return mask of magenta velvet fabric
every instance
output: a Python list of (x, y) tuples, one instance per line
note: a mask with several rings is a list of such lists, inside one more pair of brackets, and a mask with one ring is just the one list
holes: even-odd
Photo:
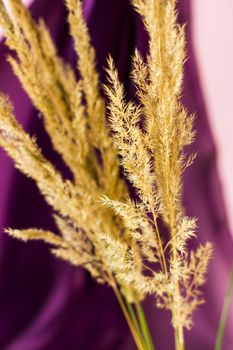
[[(44, 243), (34, 242), (25, 244), (9, 237), (2, 233), (4, 227), (9, 226), (15, 228), (40, 227), (56, 230), (50, 215), (50, 210), (38, 192), (33, 182), (25, 177), (13, 168), (13, 164), (1, 149), (0, 158), (0, 316), (0, 349), (9, 350), (133, 350), (135, 347), (112, 291), (108, 287), (98, 285), (81, 269), (75, 268), (53, 257)], [(191, 40), (190, 13), (189, 0), (179, 1), (180, 14), (179, 18), (181, 22), (188, 22), (187, 29), (188, 60), (185, 67), (185, 74), (183, 100), (189, 111), (196, 113), (197, 139), (191, 150), (198, 150), (198, 158), (184, 176), (184, 204), (188, 214), (199, 218), (199, 238), (202, 243), (210, 239), (214, 244), (214, 255), (210, 266), (208, 282), (205, 288), (207, 303), (194, 314), (195, 325), (191, 332), (186, 332), (187, 350), (211, 350), (213, 347), (218, 320), (233, 254), (233, 246), (231, 236), (228, 229), (216, 166), (216, 148), (212, 137), (200, 88)], [(133, 88), (129, 80), (130, 58), (136, 46), (145, 56), (147, 48), (147, 36), (139, 18), (133, 11), (128, 0), (85, 0), (84, 11), (91, 33), (93, 44), (97, 51), (97, 60), (103, 81), (107, 54), (112, 53), (120, 72), (120, 79), (125, 82), (129, 95), (132, 96)], [(0, 90), (8, 94), (13, 102), (17, 117), (29, 132), (36, 135), (45, 155), (56, 164), (66, 177), (69, 173), (57, 154), (51, 150), (51, 144), (44, 130), (41, 120), (6, 62), (7, 51), (2, 43), (0, 47)], [(62, 0), (51, 1), (35, 0), (31, 10), (35, 17), (43, 17), (48, 25), (59, 49), (59, 54), (75, 65), (75, 55), (69, 35), (65, 9)], [(153, 304), (153, 299), (147, 299), (144, 305), (157, 349), (173, 349), (172, 328), (169, 323), (169, 314), (165, 311), (157, 311)], [(228, 324), (223, 350), (231, 350), (233, 346), (233, 335)], [(231, 321), (233, 313), (231, 309)]]

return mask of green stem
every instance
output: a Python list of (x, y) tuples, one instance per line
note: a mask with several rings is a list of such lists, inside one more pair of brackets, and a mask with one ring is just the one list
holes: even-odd
[(232, 266), (229, 280), (227, 288), (223, 306), (219, 323), (216, 340), (214, 350), (221, 350), (222, 344), (225, 328), (226, 323), (228, 315), (229, 308), (230, 304), (231, 296), (233, 288), (233, 263)]
[(138, 350), (147, 350), (144, 348), (144, 344), (143, 344), (140, 336), (137, 332), (131, 319), (120, 292), (119, 291), (117, 287), (113, 287), (113, 289), (114, 291), (120, 306), (124, 315), (130, 330), (136, 345)]
[(144, 338), (139, 325), (138, 320), (135, 314), (135, 311), (131, 303), (130, 304), (125, 296), (125, 302), (131, 319), (138, 334), (140, 338), (142, 343), (143, 343), (145, 350), (147, 350), (147, 349)]
[(135, 303), (137, 314), (141, 329), (144, 339), (145, 342), (148, 350), (154, 350), (153, 342), (151, 336), (148, 324), (147, 323), (143, 309), (140, 303)]

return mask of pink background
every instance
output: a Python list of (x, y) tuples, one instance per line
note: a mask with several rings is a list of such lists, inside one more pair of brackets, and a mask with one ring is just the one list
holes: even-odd
[(233, 30), (233, 0), (192, 0), (192, 12), (193, 19), (192, 23), (193, 29), (193, 40), (199, 72), (200, 80), (202, 87), (209, 118), (210, 124), (217, 145), (218, 165), (219, 173), (227, 209), (228, 219), (233, 232), (233, 155), (233, 56), (233, 42), (232, 38)]

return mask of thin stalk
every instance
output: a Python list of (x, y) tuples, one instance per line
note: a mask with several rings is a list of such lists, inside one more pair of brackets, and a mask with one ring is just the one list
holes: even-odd
[(124, 315), (130, 330), (136, 345), (138, 350), (146, 350), (142, 341), (139, 334), (138, 334), (132, 321), (129, 315), (128, 311), (126, 307), (123, 299), (117, 287), (113, 287), (114, 291), (122, 311)]
[(145, 349), (147, 349), (144, 337), (140, 328), (140, 326), (136, 314), (135, 316), (135, 311), (131, 303), (128, 302), (127, 298), (125, 298), (125, 301), (127, 308), (129, 312), (130, 317), (134, 325), (137, 332), (140, 337)]
[(232, 266), (229, 280), (227, 288), (223, 306), (219, 323), (216, 340), (214, 350), (221, 350), (222, 344), (225, 328), (226, 323), (228, 315), (229, 308), (230, 304), (231, 296), (233, 289), (233, 263)]
[[(174, 330), (175, 344), (176, 350), (185, 350), (184, 333), (183, 328), (182, 326), (175, 329)], [(161, 252), (162, 260), (162, 268), (167, 275), (168, 271), (165, 255), (165, 251), (164, 251), (161, 239), (161, 236), (158, 227), (157, 221), (155, 217), (153, 212), (152, 211), (153, 218), (155, 225), (157, 237), (159, 238), (159, 243)], [(171, 238), (173, 238), (174, 237), (173, 228), (171, 231)], [(171, 311), (172, 316), (172, 318), (175, 311), (174, 310), (174, 306)], [(177, 288), (179, 289), (179, 284), (177, 284)], [(170, 295), (170, 299), (172, 299), (172, 295)]]
[(182, 327), (175, 329), (175, 344), (176, 350), (185, 350), (184, 338), (183, 331), (183, 327)]
[[(185, 350), (184, 332), (184, 329), (182, 325), (178, 325), (178, 327), (174, 329), (175, 341), (176, 350)], [(176, 286), (177, 290), (177, 293), (181, 294), (180, 293), (180, 287), (178, 282)], [(172, 316), (174, 312), (176, 312), (175, 306), (174, 305), (172, 312)]]
[(135, 303), (137, 314), (141, 329), (142, 332), (144, 337), (144, 340), (146, 344), (148, 350), (154, 350), (154, 347), (150, 332), (149, 327), (146, 320), (143, 309), (140, 303)]
[[(183, 326), (184, 325), (180, 324), (174, 329), (175, 337), (175, 342), (176, 350), (185, 350), (184, 331)], [(174, 214), (174, 210), (172, 206), (169, 207), (173, 209), (170, 210), (170, 226), (171, 230), (170, 231), (171, 239), (175, 239), (173, 238), (177, 235), (176, 234), (174, 230), (174, 219), (175, 215)], [(179, 282), (177, 282), (176, 287), (176, 291), (180, 296), (180, 286)], [(175, 306), (173, 302), (172, 315), (173, 315), (176, 310), (176, 304)], [(176, 251), (172, 249), (172, 254), (175, 259), (177, 252)], [(179, 309), (179, 311), (177, 310), (179, 313), (180, 311)]]

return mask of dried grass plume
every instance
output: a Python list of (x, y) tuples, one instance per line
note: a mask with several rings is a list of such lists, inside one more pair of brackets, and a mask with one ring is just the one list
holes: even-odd
[[(35, 181), (46, 201), (50, 204), (60, 235), (44, 230), (33, 228), (23, 230), (7, 229), (7, 233), (24, 241), (41, 239), (50, 244), (55, 255), (85, 268), (100, 282), (109, 284), (116, 291), (120, 289), (123, 296), (131, 303), (137, 303), (150, 294), (154, 295), (157, 307), (170, 310), (175, 333), (176, 349), (184, 349), (183, 329), (192, 327), (192, 313), (204, 301), (199, 288), (205, 283), (207, 268), (212, 251), (211, 243), (201, 244), (195, 251), (187, 249), (187, 242), (196, 236), (197, 220), (186, 215), (182, 203), (182, 175), (185, 169), (192, 164), (196, 155), (186, 155), (186, 147), (193, 142), (195, 135), (193, 128), (194, 115), (189, 115), (181, 100), (181, 96), (185, 56), (185, 27), (178, 24), (175, 0), (132, 0), (133, 6), (142, 19), (149, 36), (149, 51), (145, 60), (137, 49), (132, 59), (131, 78), (135, 85), (136, 96), (134, 101), (128, 101), (123, 84), (119, 80), (113, 59), (109, 57), (106, 72), (108, 81), (104, 87), (107, 98), (107, 106), (101, 93), (99, 77), (95, 63), (95, 53), (82, 12), (81, 0), (65, 0), (69, 13), (68, 17), (77, 55), (78, 81), (73, 69), (58, 56), (53, 42), (43, 21), (35, 22), (28, 11), (19, 0), (9, 0), (10, 12), (0, 0), (0, 25), (4, 28), (9, 48), (17, 54), (8, 58), (15, 72), (36, 108), (41, 112), (44, 124), (54, 148), (61, 156), (73, 175), (72, 180), (66, 180), (43, 155), (34, 138), (28, 135), (15, 119), (11, 104), (5, 96), (0, 95), (0, 144), (14, 161), (17, 168)], [(120, 175), (120, 163), (126, 178), (133, 186), (137, 195), (137, 200), (130, 199), (125, 182)], [(159, 229), (158, 219), (162, 220), (170, 235), (166, 240)], [(110, 127), (106, 122), (106, 108)]]

